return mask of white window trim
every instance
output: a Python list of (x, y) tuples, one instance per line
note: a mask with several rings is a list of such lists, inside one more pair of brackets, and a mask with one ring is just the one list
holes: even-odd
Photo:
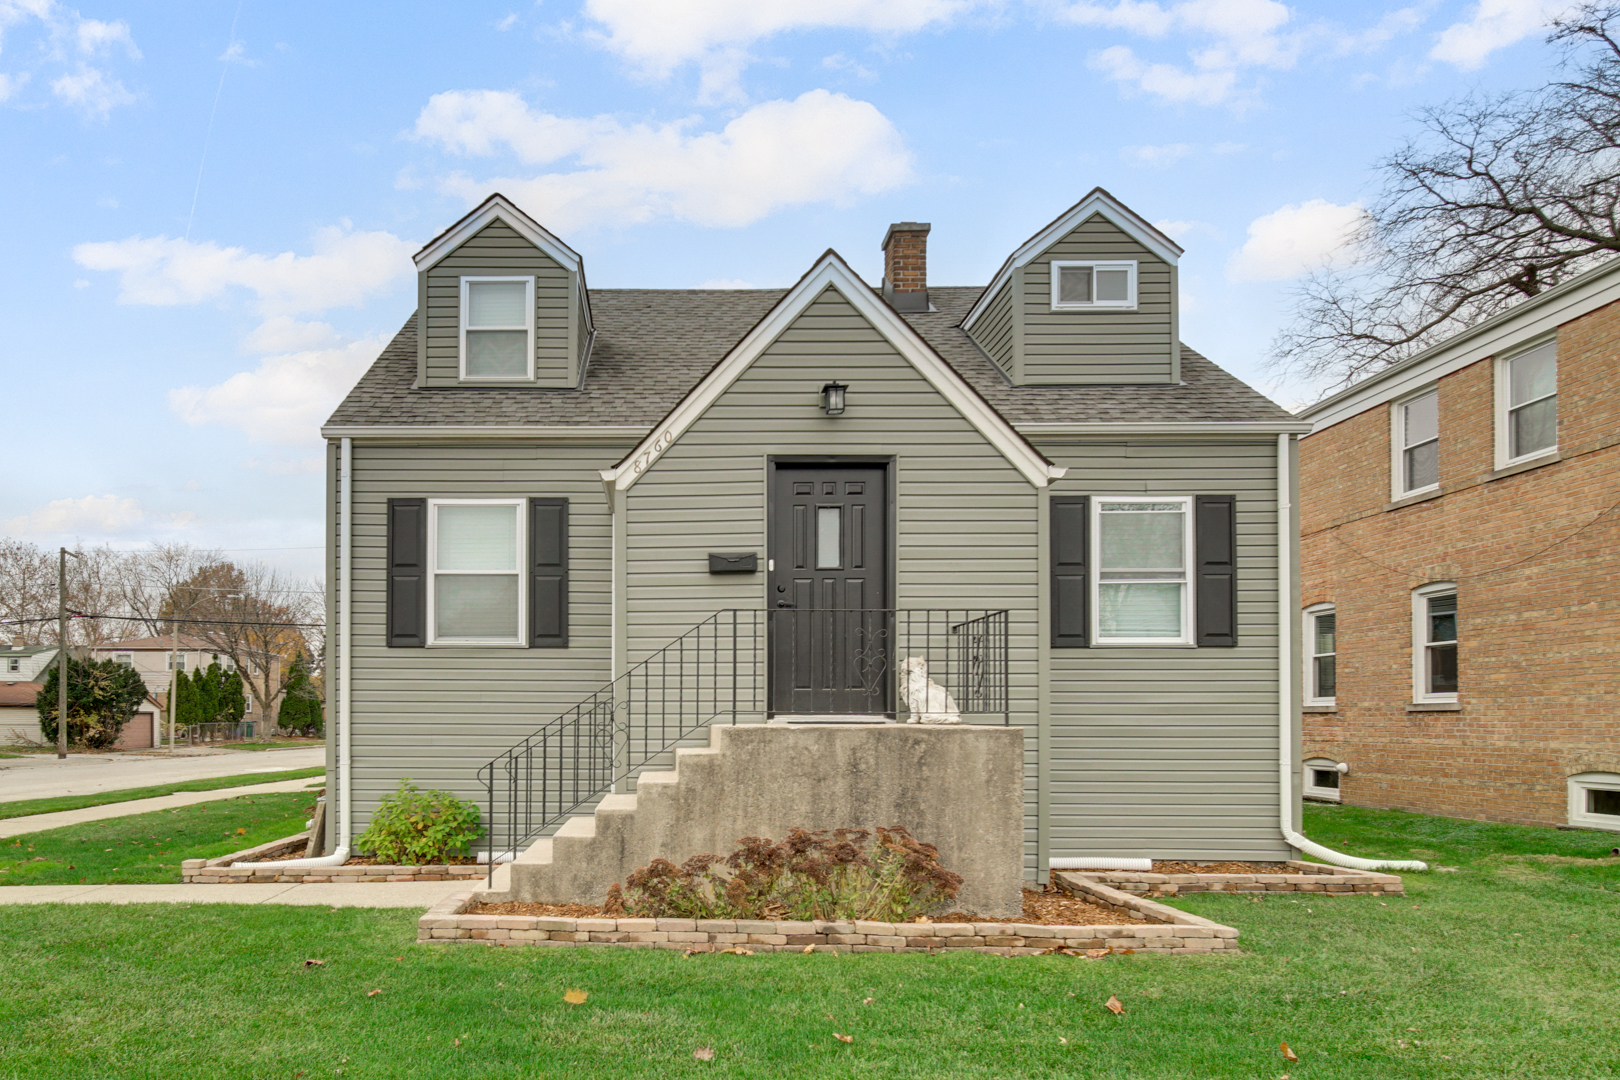
[(1568, 824), (1620, 832), (1620, 818), (1608, 815), (1595, 815), (1586, 811), (1586, 792), (1593, 789), (1600, 790), (1620, 791), (1620, 774), (1610, 773), (1590, 772), (1570, 776), (1567, 781), (1568, 791)]
[[(510, 382), (535, 379), (535, 279), (531, 276), (504, 275), (500, 276), (464, 276), (460, 278), (460, 300), (458, 321), (459, 335), (460, 377), (466, 381)], [(467, 337), (470, 306), (470, 285), (485, 282), (523, 282), (525, 286), (525, 325), (521, 327), (481, 327), (475, 329), (524, 329), (527, 334), (527, 360), (526, 375), (519, 377), (507, 375), (491, 376), (478, 376), (469, 374), (467, 369), (468, 359)]]
[[(462, 648), (492, 647), (497, 648), (523, 647), (527, 644), (524, 629), (527, 625), (527, 599), (528, 537), (524, 509), (526, 501), (522, 499), (429, 499), (426, 620), (429, 645), (447, 645)], [(493, 640), (454, 638), (441, 638), (437, 635), (435, 602), (436, 592), (438, 532), (437, 527), (438, 508), (447, 505), (508, 505), (516, 508), (516, 553), (518, 586), (517, 616), (513, 638), (509, 640)]]
[[(1510, 366), (1512, 361), (1556, 340), (1555, 336), (1548, 335), (1514, 351), (1510, 354), (1496, 359), (1494, 371), (1494, 384), (1495, 468), (1500, 469), (1559, 453), (1558, 439), (1552, 446), (1527, 454), (1512, 458), (1509, 422), (1509, 405), (1511, 398)], [(1555, 395), (1558, 384), (1555, 380)]]
[(1391, 402), (1390, 407), (1391, 487), (1392, 501), (1439, 490), (1440, 482), (1418, 488), (1405, 489), (1405, 407), (1414, 401), (1438, 390), (1437, 384), (1432, 384), (1422, 389), (1405, 395)]
[[(1135, 310), (1138, 305), (1138, 262), (1134, 260), (1054, 260), (1049, 263), (1050, 291), (1050, 306), (1053, 311), (1124, 310)], [(1128, 298), (1124, 301), (1062, 302), (1059, 297), (1060, 270), (1067, 267), (1092, 267), (1094, 272), (1098, 269), (1126, 269), (1128, 273)], [(1093, 282), (1093, 294), (1095, 297), (1095, 276)]]
[[(1434, 582), (1412, 590), (1412, 701), (1419, 704), (1442, 703), (1454, 703), (1458, 701), (1458, 693), (1429, 693), (1426, 688), (1427, 631), (1427, 602), (1430, 597), (1458, 593), (1455, 582)], [(1462, 629), (1459, 609), (1458, 630), (1459, 659)]]
[[(1303, 762), (1301, 778), (1301, 793), (1303, 797), (1324, 801), (1342, 802), (1342, 778), (1349, 770), (1342, 764), (1326, 758), (1310, 758)], [(1340, 774), (1341, 788), (1323, 788), (1315, 785), (1313, 770), (1330, 769)]]
[[(1195, 579), (1191, 566), (1194, 557), (1193, 534), (1193, 498), (1189, 496), (1139, 495), (1092, 496), (1090, 500), (1089, 556), (1091, 571), (1089, 575), (1090, 641), (1095, 646), (1159, 646), (1182, 647), (1194, 645), (1193, 615), (1194, 611), (1193, 594)], [(1100, 630), (1101, 552), (1101, 508), (1104, 503), (1139, 503), (1144, 502), (1182, 504), (1183, 530), (1183, 580), (1181, 620), (1182, 634), (1179, 638), (1136, 638), (1104, 637)]]
[[(1304, 687), (1303, 704), (1309, 706), (1336, 706), (1336, 696), (1321, 697), (1314, 694), (1315, 682), (1315, 660), (1317, 655), (1314, 650), (1315, 636), (1314, 619), (1321, 614), (1336, 614), (1336, 604), (1328, 602), (1308, 606), (1302, 613), (1302, 653), (1304, 665), (1302, 688)], [(1335, 635), (1335, 658), (1337, 655), (1337, 635)]]

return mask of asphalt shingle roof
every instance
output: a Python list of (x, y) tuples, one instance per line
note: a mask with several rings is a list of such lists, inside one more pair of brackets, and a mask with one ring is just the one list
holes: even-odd
[[(651, 425), (660, 420), (788, 290), (664, 290), (614, 289), (590, 291), (597, 336), (582, 389), (456, 387), (415, 389), (417, 339), (414, 314), (327, 421), (334, 425)], [(929, 295), (937, 311), (906, 316), (919, 334), (1008, 420), (1014, 424), (1100, 422), (1166, 423), (1286, 421), (1293, 416), (1183, 344), (1183, 384), (1152, 386), (1011, 386), (958, 325), (983, 289), (977, 286), (932, 288)]]

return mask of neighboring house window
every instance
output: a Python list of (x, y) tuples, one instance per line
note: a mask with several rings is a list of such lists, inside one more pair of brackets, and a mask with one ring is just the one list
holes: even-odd
[(1339, 764), (1328, 759), (1314, 758), (1304, 761), (1302, 794), (1306, 798), (1324, 801), (1341, 802), (1341, 772)]
[(1098, 497), (1093, 499), (1094, 637), (1101, 642), (1154, 644), (1190, 644), (1190, 603), (1187, 568), (1191, 539), (1191, 499), (1183, 497), (1150, 499)]
[(1568, 824), (1620, 831), (1620, 774), (1592, 772), (1574, 775), (1568, 778)]
[(1336, 696), (1336, 610), (1332, 604), (1322, 604), (1306, 609), (1304, 631), (1307, 659), (1305, 705), (1334, 705)]
[(20, 672), (20, 659), (16, 658), (8, 658), (7, 665), (8, 672)]
[(1130, 309), (1137, 307), (1137, 263), (1133, 261), (1052, 261), (1051, 265), (1051, 307), (1056, 310), (1107, 308)]
[(115, 662), (124, 666), (133, 666), (133, 654), (127, 653), (115, 653), (114, 658)]
[(1557, 365), (1556, 342), (1548, 342), (1519, 355), (1508, 359), (1498, 366), (1498, 465), (1507, 465), (1557, 450)]
[(186, 656), (183, 652), (170, 654), (170, 670), (184, 671), (186, 668)]
[(1438, 390), (1432, 390), (1415, 398), (1395, 405), (1394, 412), (1396, 495), (1400, 497), (1435, 488), (1439, 483)]
[(1458, 607), (1456, 586), (1451, 583), (1437, 583), (1416, 589), (1413, 594), (1414, 634), (1414, 700), (1420, 702), (1456, 702), (1458, 690)]
[(533, 379), (534, 349), (534, 278), (505, 278), (463, 277), (461, 281), (462, 377), (468, 379)]
[(524, 619), (522, 500), (429, 500), (429, 562), (432, 578), (428, 592), (428, 621), (433, 642), (520, 644)]

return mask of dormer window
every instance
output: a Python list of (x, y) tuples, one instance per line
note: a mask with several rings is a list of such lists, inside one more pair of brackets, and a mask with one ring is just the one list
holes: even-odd
[(534, 378), (534, 279), (530, 277), (462, 277), (461, 282), (461, 334), (462, 379), (528, 380)]
[(1051, 261), (1051, 307), (1055, 310), (1134, 309), (1137, 305), (1137, 261)]

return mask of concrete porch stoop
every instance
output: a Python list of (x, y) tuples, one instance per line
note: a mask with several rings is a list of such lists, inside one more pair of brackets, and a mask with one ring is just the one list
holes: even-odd
[(822, 829), (903, 826), (916, 838), (939, 848), (941, 864), (966, 879), (953, 906), (992, 917), (1016, 916), (1022, 912), (1024, 730), (1019, 726), (832, 724), (715, 725), (710, 731), (710, 747), (677, 749), (674, 771), (641, 773), (635, 794), (610, 794), (601, 799), (594, 814), (571, 817), (551, 837), (537, 841), (510, 864), (510, 891), (481, 894), (479, 900), (601, 904), (610, 886), (659, 856), (678, 864), (697, 854), (728, 855), (743, 836), (783, 839), (791, 828)]

